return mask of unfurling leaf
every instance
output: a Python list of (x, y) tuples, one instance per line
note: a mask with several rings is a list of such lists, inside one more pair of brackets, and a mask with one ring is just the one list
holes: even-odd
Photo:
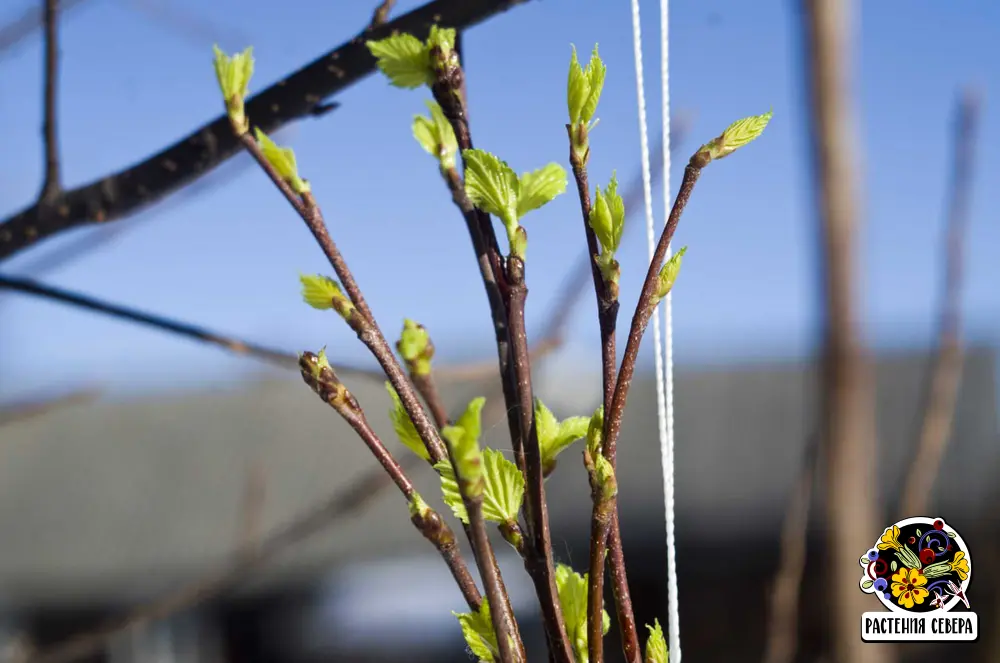
[(590, 123), (599, 101), (606, 73), (606, 67), (600, 58), (596, 44), (590, 60), (585, 70), (579, 63), (575, 47), (573, 47), (569, 72), (567, 91), (567, 100), (570, 124), (574, 125)]
[(654, 619), (654, 626), (645, 625), (650, 634), (646, 643), (644, 663), (668, 663), (668, 653), (666, 643), (662, 629), (657, 619)]
[(479, 397), (472, 400), (463, 414), (454, 425), (446, 426), (441, 430), (441, 434), (448, 443), (450, 454), (457, 466), (457, 476), (462, 482), (462, 492), (471, 499), (480, 499), (485, 489), (485, 483), (483, 475), (483, 459), (478, 440), (481, 432), (481, 411), (485, 403), (485, 398)]
[(559, 422), (553, 414), (539, 398), (535, 398), (535, 418), (542, 460), (543, 474), (547, 476), (555, 467), (557, 456), (574, 442), (586, 436), (590, 421), (588, 417), (581, 416), (571, 417)]
[(279, 146), (262, 131), (255, 127), (255, 134), (257, 142), (265, 158), (278, 174), (282, 180), (288, 184), (297, 194), (301, 195), (310, 191), (310, 186), (308, 182), (300, 178), (298, 174), (296, 160), (293, 149)]
[(600, 186), (596, 188), (594, 200), (588, 220), (589, 225), (593, 230), (601, 248), (601, 252), (596, 261), (606, 284), (616, 288), (619, 278), (619, 266), (614, 256), (620, 245), (625, 219), (625, 210), (623, 201), (617, 190), (618, 183), (614, 172), (606, 190), (602, 193)]
[(499, 650), (496, 635), (493, 628), (488, 600), (484, 598), (478, 612), (452, 613), (458, 620), (466, 643), (473, 654), (480, 662), (491, 663), (499, 659)]
[(406, 363), (409, 370), (413, 375), (424, 376), (429, 375), (431, 371), (431, 363), (434, 353), (434, 348), (427, 331), (423, 326), (409, 319), (404, 319), (404, 327), (397, 345), (397, 349)]
[(217, 46), (213, 46), (215, 71), (220, 88), (223, 95), (229, 117), (235, 131), (241, 135), (249, 131), (249, 123), (245, 115), (244, 101), (248, 91), (248, 85), (254, 71), (254, 60), (252, 56), (252, 48), (248, 47), (241, 53), (230, 56), (223, 53)]
[(520, 182), (514, 171), (503, 161), (491, 153), (476, 149), (463, 150), (463, 157), (465, 161), (465, 188), (470, 201), (485, 212), (498, 216), (507, 228), (509, 236), (513, 228), (517, 228), (518, 214), (518, 202)]
[(455, 158), (458, 148), (457, 140), (453, 128), (438, 104), (433, 101), (426, 101), (427, 105), (430, 111), (430, 117), (415, 115), (412, 128), (414, 136), (423, 148), (438, 160), (441, 168), (446, 170), (455, 167)]
[(587, 433), (587, 448), (592, 457), (596, 457), (602, 453), (604, 418), (604, 407), (602, 405), (598, 407), (590, 418)]
[(447, 58), (455, 48), (455, 44), (457, 32), (454, 28), (441, 28), (434, 24), (430, 29), (429, 35), (426, 44), (428, 52), (436, 48), (442, 58)]
[[(504, 457), (500, 451), (487, 448), (482, 453), (484, 486), (483, 495), (483, 515), (486, 520), (500, 524), (516, 523), (523, 499), (525, 482), (522, 474), (515, 464)], [(445, 459), (433, 466), (441, 478), (443, 500), (462, 523), (469, 524), (468, 515), (462, 499), (454, 472), (449, 460)]]
[(366, 45), (371, 53), (376, 59), (377, 66), (389, 79), (393, 86), (411, 89), (432, 84), (434, 79), (434, 73), (431, 67), (429, 51), (426, 45), (412, 35), (404, 33), (392, 35), (379, 41), (367, 41)]
[(422, 459), (430, 461), (429, 453), (409, 415), (406, 411), (396, 391), (390, 382), (385, 382), (386, 388), (392, 400), (393, 405), (389, 412), (391, 422), (398, 438), (405, 446)]
[(307, 275), (301, 274), (300, 279), (302, 286), (302, 295), (305, 302), (314, 308), (322, 310), (334, 308), (345, 319), (351, 315), (355, 309), (349, 298), (345, 295), (340, 286), (334, 279), (321, 275)]
[(731, 154), (737, 149), (751, 142), (760, 136), (773, 116), (773, 110), (763, 114), (744, 118), (733, 123), (719, 136), (700, 148), (699, 153), (708, 155), (710, 161), (723, 158)]
[(652, 300), (650, 303), (650, 308), (654, 308), (671, 290), (679, 273), (683, 256), (688, 248), (685, 246), (672, 255), (668, 261), (663, 266), (660, 271)]
[(517, 215), (519, 219), (529, 212), (543, 206), (559, 195), (565, 192), (567, 184), (567, 173), (561, 166), (555, 163), (551, 163), (546, 166), (533, 172), (525, 173), (519, 178), (519, 193), (517, 203)]
[[(587, 616), (588, 574), (581, 575), (573, 571), (571, 567), (563, 564), (557, 564), (556, 571), (556, 585), (561, 608), (563, 612), (567, 633), (576, 655), (576, 663), (585, 663), (589, 660), (587, 626)], [(602, 633), (606, 634), (610, 627), (610, 618), (607, 612), (602, 610)]]

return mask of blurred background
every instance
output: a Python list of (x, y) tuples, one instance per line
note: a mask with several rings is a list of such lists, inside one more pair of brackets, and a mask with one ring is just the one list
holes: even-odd
[[(467, 661), (453, 612), (463, 600), (431, 547), (413, 530), (397, 493), (356, 488), (376, 465), (360, 441), (290, 370), (167, 333), (15, 291), (7, 283), (0, 295), (0, 640), (11, 660), (29, 659), (191, 582), (184, 606), (97, 640), (78, 661)], [(677, 530), (682, 638), (690, 661), (769, 659), (773, 586), (801, 505), (808, 506), (791, 661), (821, 661), (831, 645), (822, 580), (826, 549), (822, 486), (807, 480), (819, 430), (820, 260), (810, 172), (800, 10), (797, 2), (708, 2), (671, 4), (670, 93), (674, 132), (673, 187), (691, 153), (739, 117), (775, 111), (763, 139), (704, 173), (674, 240), (690, 248), (673, 298), (677, 421)], [(901, 660), (929, 660), (948, 652), (970, 661), (1000, 661), (1000, 538), (997, 349), (1000, 338), (1000, 229), (991, 212), (1000, 207), (999, 105), (1000, 5), (985, 3), (892, 2), (858, 3), (852, 43), (862, 180), (858, 272), (863, 333), (874, 360), (879, 528), (894, 522), (921, 432), (940, 331), (957, 99), (966, 88), (980, 95), (970, 201), (961, 230), (957, 396), (940, 468), (926, 488), (927, 515), (944, 517), (968, 543), (977, 568), (969, 596), (984, 633), (977, 644), (900, 646)], [(343, 375), (384, 440), (394, 440), (378, 368), (345, 325), (302, 304), (298, 274), (329, 271), (310, 234), (249, 159), (240, 155), (156, 204), (119, 222), (79, 227), (21, 251), (0, 263), (2, 277), (24, 278), (182, 321), (290, 353), (326, 347), (332, 361), (360, 369)], [(486, 412), (489, 444), (509, 448), (502, 402), (492, 371), (496, 356), (489, 316), (467, 235), (432, 161), (411, 138), (411, 122), (430, 93), (391, 88), (382, 76), (370, 76), (335, 95), (336, 110), (287, 125), (275, 137), (290, 146), (387, 337), (396, 338), (405, 316), (426, 325), (435, 343), (444, 397), (452, 412), (480, 394), (502, 405)], [(63, 0), (60, 19), (59, 140), (64, 188), (73, 189), (135, 164), (218, 116), (222, 109), (211, 62), (212, 44), (230, 52), (254, 46), (253, 95), (364, 30), (378, 2)], [(585, 56), (596, 42), (609, 69), (591, 142), (590, 183), (604, 185), (615, 171), (625, 190), (634, 190), (641, 162), (629, 4), (535, 0), (489, 18), (462, 35), (475, 145), (499, 154), (519, 172), (567, 161), (565, 87), (571, 43)], [(537, 393), (560, 418), (591, 413), (600, 400), (599, 334), (588, 275), (577, 304), (563, 306), (584, 246), (576, 196), (570, 192), (529, 217), (528, 328), (535, 341), (559, 323), (562, 342), (533, 367)], [(620, 444), (620, 516), (637, 620), (666, 622), (666, 555), (651, 334), (647, 334)], [(11, 216), (37, 200), (43, 167), (43, 34), (40, 2), (9, 0), (0, 6), (0, 217)], [(590, 514), (589, 490), (574, 447), (547, 485), (556, 558), (584, 571)], [(302, 514), (359, 489), (365, 496), (272, 560), (214, 588), (198, 582)], [(534, 592), (517, 558), (500, 541), (501, 565), (530, 649), (543, 644)], [(660, 126), (658, 3), (642, 0), (647, 99), (652, 139)], [(633, 227), (621, 246), (623, 322), (629, 319), (648, 264), (644, 233)], [(412, 471), (421, 494), (437, 497), (433, 473), (423, 466)], [(630, 227), (643, 223), (641, 196), (632, 195)], [(395, 2), (390, 20), (421, 6), (420, 0)], [(653, 210), (662, 223), (663, 193), (655, 176)], [(613, 627), (606, 650), (611, 661), (621, 656)]]

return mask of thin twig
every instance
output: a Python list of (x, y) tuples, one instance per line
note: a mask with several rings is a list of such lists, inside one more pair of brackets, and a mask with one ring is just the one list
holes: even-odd
[[(104, 301), (85, 295), (42, 284), (27, 278), (0, 275), (0, 288), (44, 298), (146, 326), (217, 346), (234, 353), (249, 356), (285, 368), (296, 368), (298, 359), (295, 354), (271, 348), (214, 332), (201, 327)], [(336, 370), (377, 379), (385, 378), (382, 373), (360, 367), (338, 364)]]
[[(234, 560), (209, 573), (134, 610), (96, 630), (83, 633), (34, 655), (27, 663), (69, 663), (100, 652), (112, 638), (123, 632), (141, 629), (156, 621), (187, 610), (218, 596), (260, 568), (274, 560), (289, 549), (298, 545), (343, 519), (354, 514), (392, 484), (386, 472), (379, 466), (365, 472), (346, 487), (339, 489), (328, 498), (295, 516), (285, 524), (273, 530), (252, 550), (244, 551)], [(423, 465), (423, 460), (413, 454), (400, 461), (403, 471), (409, 471)]]
[(938, 349), (926, 387), (922, 424), (916, 449), (902, 494), (901, 507), (902, 518), (925, 513), (952, 428), (962, 370), (961, 327), (961, 290), (964, 266), (963, 246), (968, 228), (974, 164), (974, 151), (980, 111), (980, 98), (976, 92), (969, 90), (958, 100), (955, 128), (954, 160), (950, 176), (950, 188), (946, 227), (946, 252), (938, 337)]
[(844, 0), (804, 0), (802, 16), (805, 47), (805, 73), (810, 105), (809, 130), (816, 191), (816, 209), (821, 241), (821, 282), (824, 304), (824, 352), (822, 400), (822, 447), (825, 454), (826, 520), (829, 542), (825, 576), (832, 623), (833, 663), (882, 663), (893, 659), (890, 649), (865, 644), (858, 636), (858, 619), (868, 606), (869, 597), (857, 590), (857, 551), (867, 550), (878, 527), (875, 488), (875, 411), (870, 367), (859, 329), (857, 243), (859, 223), (854, 175), (857, 171), (856, 138), (850, 92), (850, 22), (855, 3)]
[(406, 499), (410, 506), (412, 522), (426, 539), (434, 545), (450, 570), (470, 608), (476, 611), (481, 603), (481, 597), (471, 575), (460, 554), (453, 532), (444, 520), (420, 498), (402, 466), (396, 461), (370, 426), (362, 409), (354, 397), (340, 381), (330, 366), (322, 364), (316, 355), (306, 352), (300, 361), (302, 375), (307, 384), (353, 428)]
[[(203, 176), (240, 151), (240, 142), (234, 138), (228, 117), (223, 114), (160, 152), (125, 170), (104, 176), (89, 184), (64, 192), (50, 205), (33, 204), (0, 222), (0, 262), (30, 245), (71, 228), (91, 223), (104, 223), (130, 215)], [(361, 80), (376, 71), (375, 60), (364, 43), (368, 39), (380, 39), (396, 32), (413, 34), (420, 39), (425, 39), (432, 24), (465, 29), (511, 8), (523, 4), (528, 0), (434, 0), (370, 32), (364, 32), (275, 83), (246, 102), (246, 112), (263, 131), (270, 133), (295, 120), (313, 116), (323, 100)]]
[[(465, 219), (488, 298), (495, 335), (502, 388), (516, 464), (525, 476), (526, 486), (525, 508), (529, 543), (523, 547), (525, 568), (532, 580), (539, 600), (550, 654), (557, 663), (573, 663), (574, 657), (568, 637), (555, 582), (537, 432), (534, 427), (528, 343), (524, 325), (524, 302), (527, 292), (523, 279), (524, 264), (514, 257), (504, 261), (489, 215), (473, 206), (464, 192), (464, 184), (455, 167), (443, 172), (454, 201)], [(456, 53), (446, 54), (434, 51), (431, 55), (435, 63), (436, 79), (431, 88), (434, 97), (454, 130), (460, 153), (473, 148), (467, 110), (465, 75)]]
[(57, 94), (59, 75), (58, 0), (42, 0), (44, 8), (44, 37), (45, 46), (44, 69), (44, 113), (43, 128), (45, 163), (44, 183), (38, 200), (43, 204), (52, 204), (61, 193), (61, 186), (57, 121)]
[(816, 431), (807, 441), (799, 476), (790, 496), (782, 527), (778, 570), (772, 585), (769, 606), (767, 641), (763, 658), (764, 663), (792, 663), (797, 652), (798, 640), (800, 591), (806, 565), (809, 513), (819, 454), (819, 431)]
[[(40, 7), (36, 5), (28, 9), (18, 18), (0, 28), (0, 57), (35, 32), (45, 21), (44, 15), (45, 11), (44, 5)], [(62, 0), (57, 3), (59, 11), (64, 15), (71, 9), (83, 4), (85, 0)]]

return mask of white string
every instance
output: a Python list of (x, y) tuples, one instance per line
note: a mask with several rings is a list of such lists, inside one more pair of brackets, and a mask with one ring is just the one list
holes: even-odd
[[(666, 335), (661, 346), (660, 305), (654, 310), (653, 321), (654, 349), (656, 378), (658, 433), (663, 471), (668, 555), (668, 644), (671, 663), (680, 663), (679, 615), (677, 593), (676, 554), (674, 537), (673, 460), (673, 397), (672, 343), (670, 310), (671, 300), (669, 294), (664, 300)], [(647, 241), (650, 261), (655, 251), (655, 228), (652, 204), (648, 138), (644, 84), (640, 14), (638, 0), (632, 0), (631, 5), (640, 135), (643, 188), (646, 218)], [(661, 46), (661, 73), (663, 89), (663, 118), (664, 196), (668, 215), (670, 198), (669, 175), (669, 128), (667, 0), (660, 0), (662, 37)], [(667, 363), (664, 367), (664, 347), (666, 351)]]
[[(681, 659), (678, 584), (676, 558), (675, 517), (674, 494), (675, 490), (674, 386), (672, 327), (672, 294), (668, 293), (664, 300), (665, 333), (664, 340), (665, 364), (665, 384), (666, 400), (664, 423), (665, 435), (661, 435), (661, 458), (663, 477), (667, 551), (668, 595), (668, 644), (671, 662), (679, 663)], [(669, 87), (669, 33), (668, 10), (669, 0), (660, 0), (661, 38), (661, 84), (662, 88), (663, 174), (664, 225), (669, 218), (671, 203), (670, 171), (671, 167)], [(669, 259), (672, 251), (669, 245), (665, 256)]]

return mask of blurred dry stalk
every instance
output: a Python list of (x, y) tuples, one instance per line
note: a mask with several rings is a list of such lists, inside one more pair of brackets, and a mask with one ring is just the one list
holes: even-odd
[(875, 489), (876, 434), (872, 376), (859, 328), (859, 266), (855, 260), (860, 224), (855, 178), (858, 166), (850, 71), (852, 65), (851, 30), (855, 3), (848, 0), (803, 0), (802, 12), (807, 84), (810, 105), (809, 126), (821, 243), (822, 285), (825, 302), (821, 449), (825, 457), (827, 552), (827, 593), (831, 603), (833, 663), (887, 663), (893, 659), (893, 651), (863, 643), (858, 634), (858, 620), (868, 604), (868, 597), (857, 589), (857, 551), (867, 550), (879, 525)]
[(980, 92), (969, 89), (959, 98), (956, 110), (954, 157), (950, 178), (949, 199), (945, 230), (946, 252), (936, 355), (927, 381), (922, 424), (917, 445), (902, 494), (900, 518), (926, 514), (940, 466), (952, 429), (962, 370), (961, 327), (961, 289), (964, 267), (964, 243), (968, 225), (978, 124), (981, 107)]

